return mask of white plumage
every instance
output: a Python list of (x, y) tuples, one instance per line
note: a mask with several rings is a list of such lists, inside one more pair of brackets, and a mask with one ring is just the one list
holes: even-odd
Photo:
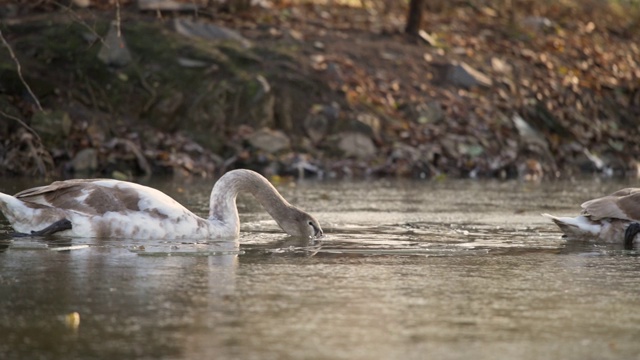
[(541, 214), (551, 219), (563, 232), (568, 239), (574, 239), (607, 242), (624, 242), (628, 244), (640, 241), (640, 188), (625, 188), (606, 196), (588, 201), (582, 204), (582, 214), (576, 217), (559, 217), (548, 214)]
[(54, 224), (64, 224), (48, 232), (74, 237), (129, 238), (141, 239), (230, 238), (239, 236), (239, 219), (235, 202), (238, 192), (247, 191), (255, 196), (286, 233), (296, 236), (322, 236), (322, 231), (317, 220), (305, 212), (289, 204), (266, 179), (257, 173), (244, 169), (229, 172), (220, 178), (213, 188), (210, 200), (210, 211), (207, 219), (197, 216), (169, 196), (155, 189), (130, 182), (106, 179), (79, 179), (55, 182), (49, 185), (25, 190), (13, 196), (0, 193), (0, 209), (17, 232), (29, 234), (40, 231)]

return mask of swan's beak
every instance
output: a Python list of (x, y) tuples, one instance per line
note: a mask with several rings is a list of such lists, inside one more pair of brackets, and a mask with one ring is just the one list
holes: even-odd
[(322, 229), (318, 226), (312, 225), (314, 230), (314, 233), (313, 237), (318, 238), (322, 237), (324, 235)]

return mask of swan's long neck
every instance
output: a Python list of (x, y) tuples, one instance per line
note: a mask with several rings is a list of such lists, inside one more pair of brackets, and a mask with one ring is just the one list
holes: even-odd
[(237, 194), (241, 191), (245, 191), (251, 193), (265, 209), (278, 223), (285, 217), (287, 212), (291, 206), (264, 177), (253, 171), (244, 169), (229, 172), (222, 176), (215, 184), (211, 193), (210, 204), (209, 220), (223, 223), (227, 226), (235, 227), (237, 233), (239, 233), (239, 218), (236, 203)]

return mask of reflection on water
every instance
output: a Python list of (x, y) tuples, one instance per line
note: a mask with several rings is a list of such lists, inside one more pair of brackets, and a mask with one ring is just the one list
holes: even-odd
[[(440, 359), (551, 358), (576, 359), (639, 358), (640, 316), (637, 311), (640, 284), (639, 250), (626, 250), (619, 246), (564, 242), (556, 228), (538, 213), (575, 214), (581, 201), (615, 190), (625, 184), (565, 183), (530, 185), (513, 182), (431, 182), (378, 181), (346, 183), (306, 183), (280, 187), (286, 198), (317, 215), (328, 235), (316, 241), (285, 236), (251, 198), (239, 198), (243, 233), (237, 242), (195, 240), (191, 242), (77, 239), (0, 239), (0, 359), (49, 358), (301, 359), (436, 358)], [(199, 213), (204, 215), (211, 184), (178, 184), (167, 182), (156, 185)], [(76, 312), (81, 316), (78, 328), (70, 326), (65, 315)], [(15, 192), (14, 184), (0, 184), (0, 191)], [(0, 223), (1, 232), (10, 230), (6, 222)]]

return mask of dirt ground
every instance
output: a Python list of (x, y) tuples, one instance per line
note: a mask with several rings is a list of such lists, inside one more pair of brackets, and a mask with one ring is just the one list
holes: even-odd
[[(260, 129), (233, 128), (225, 152), (203, 158), (215, 163), (193, 173), (210, 174), (233, 165), (275, 169), (274, 173), (290, 173), (303, 158), (308, 171), (336, 176), (477, 177), (519, 178), (535, 180), (595, 174), (599, 176), (640, 177), (640, 39), (639, 5), (594, 0), (583, 2), (519, 2), (511, 8), (506, 1), (486, 1), (473, 5), (461, 2), (429, 2), (424, 21), (422, 39), (404, 34), (406, 6), (392, 1), (332, 2), (327, 3), (274, 1), (243, 9), (200, 8), (197, 19), (235, 30), (258, 47), (288, 48), (300, 72), (328, 86), (306, 113), (293, 116), (298, 123), (287, 135), (294, 140), (292, 150), (277, 154), (265, 154), (246, 145), (242, 133)], [(132, 1), (121, 1), (122, 16), (154, 18), (193, 17), (193, 12), (139, 12)], [(22, 8), (20, 16), (70, 11), (53, 3)], [(98, 0), (87, 10), (106, 17), (114, 15), (114, 5)], [(361, 139), (363, 146), (349, 146), (347, 139)], [(263, 59), (266, 67), (278, 67), (277, 60)], [(158, 157), (147, 156), (150, 163)], [(359, 137), (346, 137), (355, 132)]]

